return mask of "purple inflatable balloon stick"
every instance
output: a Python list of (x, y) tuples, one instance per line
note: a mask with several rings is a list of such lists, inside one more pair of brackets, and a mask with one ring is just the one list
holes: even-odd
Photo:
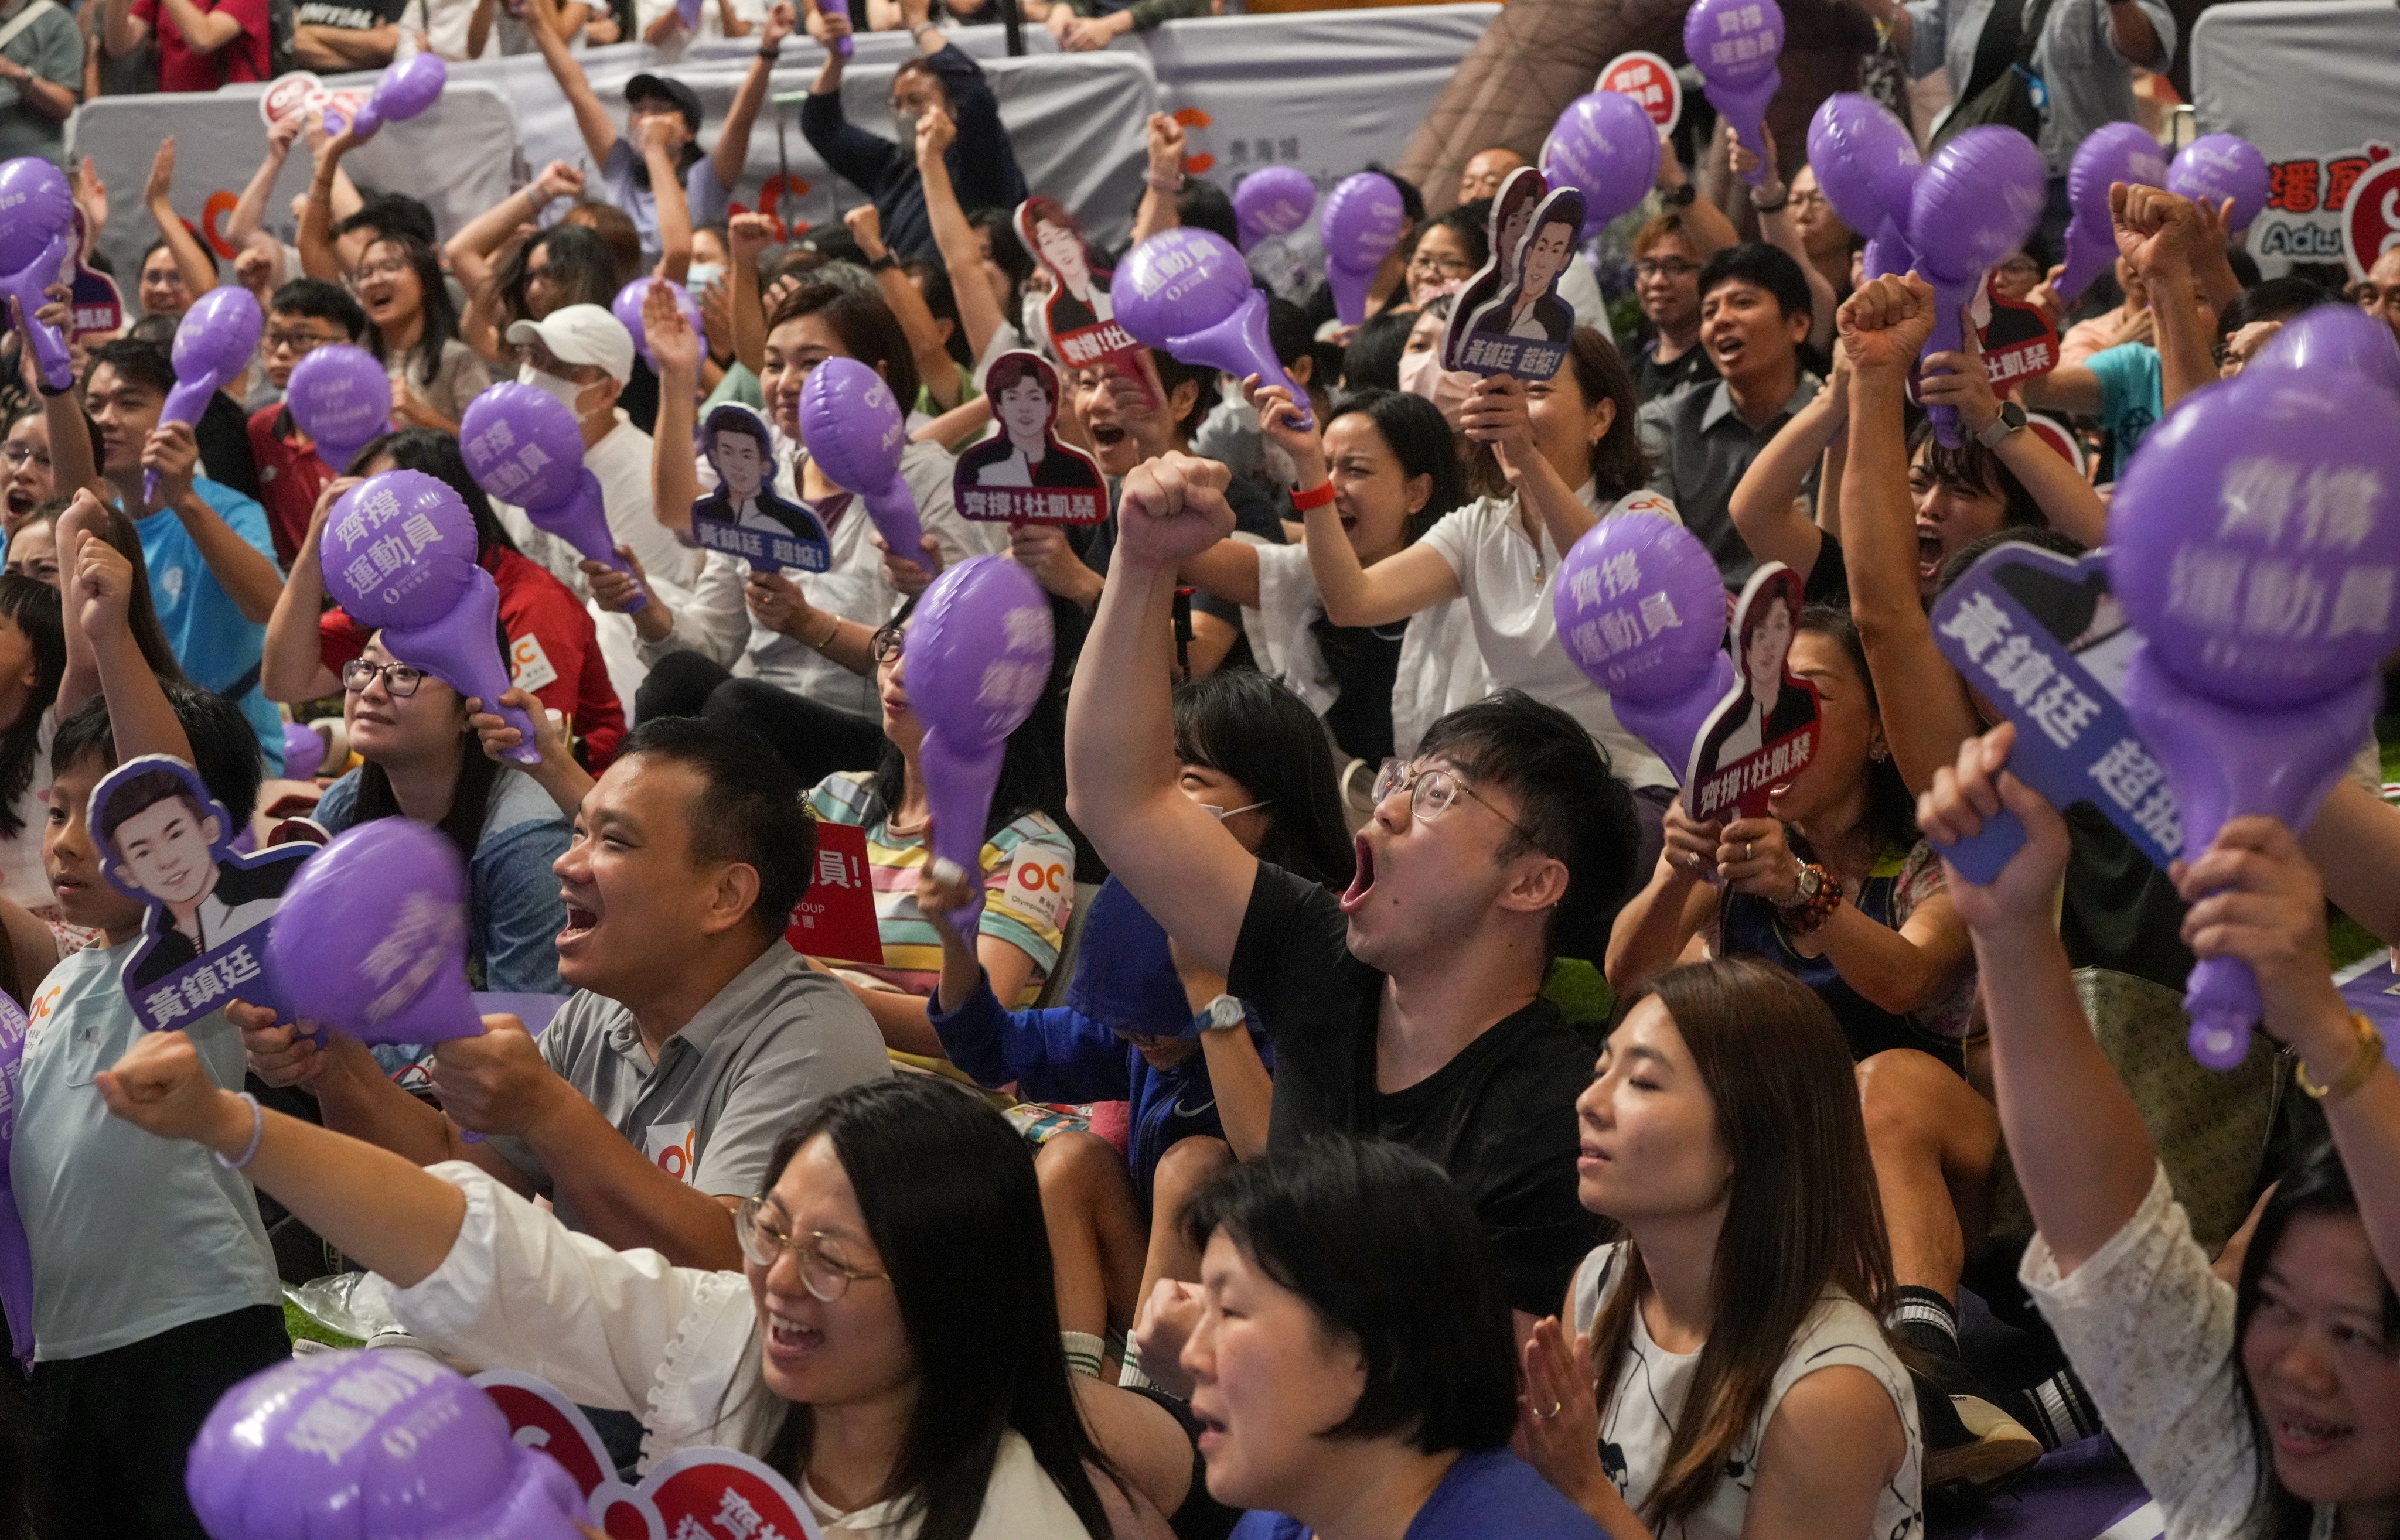
[(1844, 92), (1829, 97), (1811, 117), (1807, 136), (1808, 158), (1825, 196), (1846, 225), (1873, 238), (1889, 225), (1895, 230), (1908, 216), (1915, 183), (1922, 168), (1922, 157), (1908, 128), (1882, 103), (1858, 92)]
[(673, 280), (645, 276), (637, 278), (621, 288), (611, 302), (611, 312), (631, 334), (642, 359), (655, 368), (656, 362), (647, 345), (643, 310), (648, 289), (654, 283), (665, 283), (696, 337), (702, 334), (703, 321), (698, 303), (683, 285)]
[(1784, 20), (1776, 0), (1698, 0), (1687, 12), (1683, 33), (1687, 53), (1702, 76), (1704, 91), (1711, 104), (1731, 123), (1742, 143), (1760, 158), (1761, 164), (1744, 178), (1752, 184), (1761, 184), (1770, 170), (1761, 130), (1766, 110), (1780, 85), (1777, 61), (1785, 37)]
[(361, 139), (372, 136), (383, 123), (405, 120), (423, 114), (439, 98), (446, 83), (446, 64), (441, 56), (428, 51), (420, 51), (388, 67), (360, 110), (351, 129), (354, 136)]
[(414, 470), (397, 470), (372, 476), (342, 496), (330, 511), (320, 546), (320, 566), (328, 593), (351, 615), (371, 627), (410, 627), (430, 624), (453, 607), (467, 588), (479, 554), (472, 518), (456, 491), (438, 478)]
[(836, 484), (860, 497), (891, 552), (921, 562), (921, 526), (914, 498), (899, 469), (907, 440), (903, 411), (887, 384), (873, 368), (854, 359), (828, 358), (809, 373), (797, 413), (804, 447)]
[(1725, 614), (1722, 579), (1706, 547), (1685, 528), (1665, 519), (1637, 515), (1606, 520), (1581, 537), (1562, 563), (1552, 602), (1559, 636), (1569, 657), (1610, 699), (1617, 718), (1682, 778), (1706, 718), (1734, 684), (1732, 662), (1723, 645)]
[(1560, 115), (1539, 155), (1538, 165), (1552, 190), (1570, 185), (1583, 194), (1586, 208), (1579, 238), (1589, 239), (1646, 196), (1657, 176), (1659, 154), (1657, 130), (1646, 109), (1630, 97), (1615, 91), (1595, 91), (1575, 100)]
[[(1046, 598), (1028, 570), (1009, 558), (979, 554), (948, 568), (928, 587), (904, 642), (905, 681), (911, 705), (925, 728), (922, 759), (931, 810), (933, 852), (972, 876), (980, 873), (985, 826), (1007, 738), (1027, 718), (1048, 685), (1053, 659), (1052, 620)], [(980, 911), (980, 896), (974, 907), (952, 921), (971, 928)]]
[(285, 1360), (238, 1383), (218, 1401), (186, 1456), (185, 1489), (202, 1528), (215, 1540), (441, 1540), (470, 1534), (495, 1540), (579, 1540), (586, 1504), (561, 1463), (514, 1441), (508, 1419), (484, 1391), (429, 1356), (414, 1352), (351, 1350)]
[(1116, 320), (1138, 343), (1163, 350), (1181, 361), (1224, 371), (1238, 379), (1256, 374), (1264, 385), (1283, 385), (1300, 409), (1302, 429), (1314, 428), (1306, 390), (1282, 368), (1268, 333), (1266, 295), (1255, 286), (1239, 252), (1219, 235), (1189, 226), (1162, 232), (1137, 245), (1118, 266), (1111, 293)]
[(2270, 193), (2271, 176), (2264, 156), (2253, 143), (2234, 134), (2219, 133), (2198, 137), (2176, 155), (2167, 172), (2165, 189), (2179, 196), (2217, 205), (2229, 198), (2234, 203), (2226, 227), (2229, 236), (2244, 232), (2266, 205)]
[(525, 711), (500, 702), (511, 683), (499, 636), (498, 586), (492, 575), (476, 566), (452, 610), (430, 623), (416, 627), (387, 626), (382, 633), (383, 645), (395, 660), (421, 669), (443, 680), (461, 696), (480, 699), (481, 710), (493, 712), (522, 734), (521, 743), (506, 752), (506, 757), (527, 766), (540, 763), (535, 725)]
[(65, 175), (47, 158), (27, 156), (0, 164), (0, 295), (17, 300), (45, 384), (56, 391), (73, 384), (74, 367), (64, 336), (36, 319), (38, 310), (48, 302), (43, 291), (48, 284), (62, 281), (61, 272), (74, 248), (75, 211)]
[(1408, 221), (1398, 190), (1387, 176), (1366, 170), (1344, 179), (1327, 195), (1319, 220), (1320, 234), (1326, 252), (1328, 283), (1335, 300), (1338, 318), (1344, 326), (1363, 324), (1367, 293), (1381, 265), (1398, 242)]
[(697, 33), (701, 23), (704, 0), (676, 0), (676, 10), (683, 26), (689, 32)]
[(392, 405), (391, 387), (384, 364), (364, 349), (346, 343), (316, 347), (292, 368), (286, 402), (295, 424), (316, 443), (319, 457), (335, 475), (344, 474), (361, 448), (389, 429)]
[[(1936, 322), (1924, 352), (1956, 351), (1961, 347), (1966, 311), (1989, 269), (2020, 247), (2038, 224), (2046, 197), (2046, 171), (2039, 150), (2025, 135), (2008, 127), (1986, 125), (1964, 130), (1937, 151), (1915, 182), (1906, 235), (1920, 271), (1936, 292)], [(1955, 410), (1937, 405), (1929, 411), (1942, 443), (1954, 448), (1961, 442)]]
[[(173, 342), (172, 360), (178, 382), (170, 390), (159, 416), (159, 423), (195, 424), (210, 398), (225, 385), (240, 375), (255, 354), (264, 319), (256, 298), (239, 284), (224, 284), (202, 294), (183, 316)], [(157, 474), (147, 470), (143, 486), (145, 504), (156, 501)]]
[(283, 724), (284, 766), (283, 778), (299, 782), (313, 779), (322, 765), (326, 751), (326, 742), (315, 729), (304, 723), (288, 721)]
[(1277, 165), (1261, 168), (1243, 177), (1232, 194), (1241, 250), (1246, 253), (1263, 239), (1290, 234), (1303, 226), (1316, 209), (1317, 190), (1313, 180), (1296, 167)]
[(2156, 138), (2135, 123), (2110, 123), (2093, 131), (2076, 150), (2066, 183), (2073, 214), (2066, 232), (2064, 271), (2052, 287), (2061, 299), (2072, 304), (2098, 274), (2109, 268), (2117, 255), (2110, 202), (2111, 184), (2162, 186), (2168, 174), (2164, 154)]
[[(572, 412), (544, 390), (515, 381), (503, 381), (476, 396), (462, 415), (458, 439), (470, 474), (488, 496), (524, 509), (531, 524), (566, 540), (583, 556), (630, 575), (630, 566), (617, 552), (598, 479), (584, 467), (581, 429)], [(636, 612), (647, 606), (648, 596), (637, 594), (626, 612)]]
[(271, 920), (267, 943), (296, 1019), (335, 1027), (367, 1043), (431, 1043), (481, 1034), (483, 1028), (467, 984), (468, 898), (466, 871), (453, 845), (437, 829), (402, 817), (374, 820), (343, 832), (305, 863)]
[(2343, 304), (2324, 304), (2286, 321), (2250, 361), (2244, 375), (2266, 371), (2309, 371), (2320, 376), (2352, 375), (2374, 380), (2389, 389), (2400, 393), (2400, 341), (2386, 323), (2357, 307)]

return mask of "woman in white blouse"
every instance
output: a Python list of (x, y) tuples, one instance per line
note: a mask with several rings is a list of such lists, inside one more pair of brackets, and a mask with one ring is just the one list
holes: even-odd
[(1988, 887), (1951, 877), (1950, 891), (1976, 945), (2000, 1112), (2010, 1152), (2039, 1232), (2019, 1273), (2161, 1510), (2169, 1540), (2387, 1540), (2400, 1533), (2400, 1079), (2369, 1022), (2350, 1013), (2326, 971), (2324, 886), (2289, 830), (2270, 818), (2231, 819), (2200, 860), (2177, 865), (2175, 877), (2190, 907), (2182, 934), (2197, 958), (2235, 958), (2251, 967), (2264, 1002), (2263, 1029), (2298, 1056), (2298, 1084), (2323, 1107), (2332, 1146), (2302, 1158), (2273, 1192), (2230, 1284), (2195, 1243), (2136, 1107), (2091, 1033), (2052, 916), (2069, 850), (2066, 825), (2044, 799), (2004, 772), (2015, 730), (2006, 725), (1962, 746), (1956, 767), (1940, 770), (1921, 806), (1923, 829), (1939, 847), (1970, 835), (2004, 806), (2024, 823), (2026, 845)]
[(1058, 1335), (1039, 1192), (1029, 1148), (989, 1107), (948, 1083), (922, 1076), (877, 1081), (831, 1097), (780, 1140), (768, 1190), (733, 1217), (748, 1264), (741, 1274), (673, 1267), (652, 1251), (618, 1252), (578, 1233), (462, 1162), (428, 1168), (217, 1089), (184, 1033), (156, 1033), (97, 1079), (112, 1111), (155, 1135), (202, 1141), (390, 1285), (391, 1305), (409, 1329), (450, 1356), (540, 1376), (581, 1404), (635, 1411), (645, 1424), (642, 1470), (683, 1448), (724, 1445), (763, 1459), (792, 1479), (829, 1536), (879, 1540), (1017, 1540), (1023, 1536), (1164, 1537), (1156, 1505), (1180, 1506), (1191, 1480), (1192, 1447), (1166, 1410), (1111, 1386), (1070, 1387)]

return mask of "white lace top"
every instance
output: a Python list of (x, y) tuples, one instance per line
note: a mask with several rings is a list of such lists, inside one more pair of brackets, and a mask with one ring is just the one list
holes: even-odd
[[(2134, 1218), (2071, 1274), (2062, 1277), (2048, 1244), (2038, 1236), (2021, 1260), (2020, 1277), (2084, 1382), (2112, 1435), (2162, 1512), (2166, 1540), (2235, 1540), (2257, 1533), (2257, 1453), (2234, 1349), (2235, 1290), (2214, 1274), (2161, 1165)], [(2334, 1509), (2319, 1506), (2311, 1533), (2320, 1540), (2332, 1534)]]

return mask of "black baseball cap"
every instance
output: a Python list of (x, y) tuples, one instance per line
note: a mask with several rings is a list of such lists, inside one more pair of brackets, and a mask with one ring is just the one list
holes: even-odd
[(689, 130), (696, 135), (701, 128), (703, 115), (701, 101), (693, 89), (678, 79), (652, 74), (638, 74), (628, 80), (625, 87), (625, 98), (630, 105), (646, 98), (664, 100), (673, 102), (686, 121)]

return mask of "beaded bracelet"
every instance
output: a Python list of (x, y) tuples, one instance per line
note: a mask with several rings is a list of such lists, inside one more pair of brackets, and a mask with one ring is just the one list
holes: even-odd
[(1804, 902), (1794, 906), (1779, 908), (1781, 924), (1788, 934), (1798, 936), (1810, 934), (1822, 927), (1844, 901), (1840, 881), (1824, 866), (1804, 863), (1803, 871), (1815, 871), (1819, 879), (1816, 891)]

